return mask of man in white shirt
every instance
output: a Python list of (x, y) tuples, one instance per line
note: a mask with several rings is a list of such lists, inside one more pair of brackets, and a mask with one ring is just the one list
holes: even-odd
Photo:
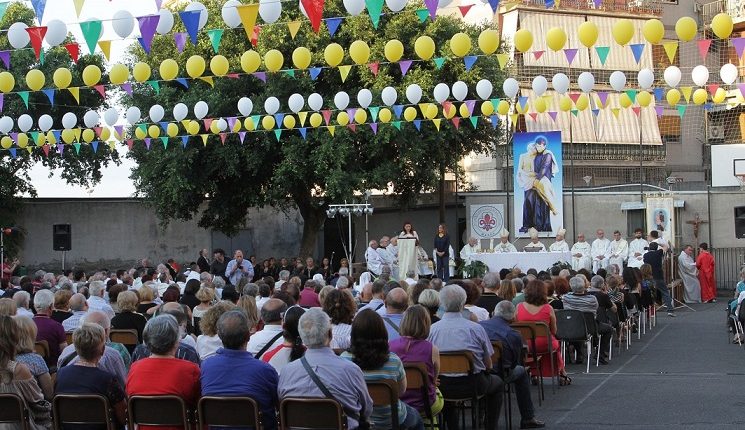
[(589, 243), (585, 241), (585, 237), (584, 233), (578, 233), (577, 240), (571, 249), (572, 257), (572, 269), (576, 271), (582, 269), (591, 270), (592, 266), (591, 251), (591, 247)]
[(556, 241), (550, 245), (549, 250), (551, 252), (569, 252), (569, 247), (567, 243), (564, 239), (565, 239), (566, 230), (562, 228), (557, 232)]
[(282, 322), (284, 313), (287, 309), (287, 305), (282, 301), (278, 299), (269, 299), (263, 306), (261, 312), (261, 317), (264, 322), (264, 328), (251, 336), (248, 343), (247, 350), (257, 359), (261, 359), (261, 355), (275, 347), (283, 343), (283, 334)]
[(660, 236), (659, 232), (655, 230), (650, 231), (648, 239), (650, 243), (654, 242), (658, 244), (659, 248), (662, 249), (665, 255), (669, 249), (669, 244), (667, 240), (662, 236)]
[(528, 232), (530, 236), (531, 241), (524, 248), (525, 251), (529, 250), (535, 252), (534, 250), (536, 249), (540, 250), (537, 252), (545, 252), (546, 248), (544, 244), (538, 240), (538, 232), (536, 228), (531, 227)]
[(471, 263), (471, 257), (472, 255), (480, 252), (480, 247), (478, 242), (475, 237), (470, 237), (467, 244), (460, 250), (460, 257), (466, 265)]
[(500, 233), (500, 243), (495, 247), (494, 252), (518, 252), (515, 246), (509, 242), (509, 233), (506, 229), (502, 229)]
[(274, 289), (274, 290), (279, 291), (281, 287), (284, 283), (288, 282), (290, 277), (290, 271), (286, 270), (281, 270), (279, 273), (279, 280), (275, 282)]
[(609, 249), (610, 241), (604, 237), (604, 232), (602, 229), (598, 229), (596, 233), (596, 239), (592, 243), (591, 249), (592, 263), (592, 267), (593, 273), (597, 273), (599, 269), (608, 269), (609, 255)]
[(89, 309), (89, 312), (96, 311), (100, 311), (107, 315), (109, 319), (113, 318), (115, 314), (112, 308), (103, 297), (105, 290), (105, 284), (101, 281), (92, 281), (89, 286), (89, 292), (90, 296), (87, 301)]
[(643, 256), (648, 246), (648, 241), (642, 238), (643, 234), (643, 230), (641, 228), (637, 228), (634, 233), (636, 237), (629, 243), (628, 262), (628, 267), (637, 268), (641, 267), (644, 263), (643, 262)]
[(365, 257), (367, 264), (367, 270), (376, 276), (376, 277), (380, 275), (382, 266), (384, 262), (380, 255), (377, 251), (378, 246), (378, 242), (375, 240), (370, 240), (368, 248), (365, 253)]
[(628, 242), (621, 237), (621, 232), (617, 230), (613, 232), (614, 236), (614, 240), (610, 242), (609, 249), (609, 265), (617, 265), (620, 271), (623, 269), (623, 266), (626, 261), (628, 257)]

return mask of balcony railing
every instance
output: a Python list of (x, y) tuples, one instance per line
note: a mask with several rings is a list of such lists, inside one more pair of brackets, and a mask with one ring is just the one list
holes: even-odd
[[(605, 0), (596, 8), (594, 0), (561, 0), (558, 7), (549, 9), (556, 10), (571, 10), (588, 11), (609, 12), (648, 15), (660, 15), (662, 12), (661, 0), (638, 0), (634, 1), (624, 0)], [(546, 8), (545, 0), (507, 0), (502, 3), (507, 9), (511, 6), (526, 6), (540, 8)]]
[(713, 17), (720, 13), (724, 12), (730, 15), (735, 23), (745, 21), (745, 0), (717, 0), (709, 3), (702, 4), (701, 9), (701, 15), (704, 25), (710, 25)]
[[(596, 144), (576, 143), (572, 145), (564, 143), (562, 150), (563, 159), (567, 161), (573, 159), (577, 162), (590, 162), (596, 165), (607, 165), (612, 166), (616, 165), (620, 162), (626, 162), (638, 165), (640, 153), (640, 149), (638, 145), (616, 145)], [(641, 157), (644, 162), (649, 163), (660, 163), (664, 165), (666, 158), (666, 145), (644, 145), (642, 149)], [(508, 145), (498, 145), (496, 155), (503, 160), (507, 160), (511, 165), (512, 159), (512, 148)]]

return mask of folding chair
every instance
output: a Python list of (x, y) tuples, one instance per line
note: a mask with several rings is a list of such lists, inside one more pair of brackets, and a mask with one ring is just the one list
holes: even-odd
[(512, 323), (511, 327), (519, 332), (525, 344), (529, 346), (528, 350), (529, 356), (524, 362), (525, 366), (531, 371), (531, 376), (535, 376), (532, 372), (533, 368), (537, 371), (539, 380), (539, 406), (543, 405), (541, 400), (545, 400), (545, 396), (543, 380), (543, 376), (541, 362), (543, 354), (537, 354), (536, 343), (536, 326), (531, 323), (522, 322), (518, 323)]
[(30, 430), (29, 414), (23, 399), (18, 395), (10, 393), (0, 394), (0, 424), (12, 424), (19, 423), (22, 430)]
[(583, 312), (586, 327), (591, 340), (590, 347), (587, 351), (588, 355), (587, 360), (587, 373), (589, 373), (589, 364), (593, 347), (594, 348), (591, 344), (597, 342), (596, 367), (599, 367), (600, 350), (600, 346), (601, 340), (598, 331), (597, 322), (592, 312)]
[(556, 336), (561, 342), (562, 357), (566, 357), (567, 343), (572, 342), (584, 342), (586, 346), (588, 366), (587, 372), (589, 373), (589, 364), (590, 354), (592, 349), (591, 344), (591, 337), (587, 329), (585, 322), (585, 318), (582, 312), (578, 310), (572, 310), (564, 309), (555, 311), (557, 323), (557, 331)]
[[(611, 340), (609, 343), (609, 360), (612, 360), (613, 343), (613, 339), (617, 332), (613, 324), (613, 316), (616, 316), (613, 312), (603, 308), (598, 308), (596, 317), (596, 321), (609, 324), (612, 330), (611, 336)], [(617, 315), (615, 319), (617, 322)]]
[[(407, 381), (407, 390), (420, 390), (424, 401), (424, 410), (418, 411), (422, 414), (429, 420), (429, 426), (430, 430), (434, 430), (436, 425), (435, 420), (432, 414), (432, 406), (429, 397), (429, 387), (433, 385), (436, 382), (430, 380), (425, 363), (421, 362), (411, 362), (409, 363), (404, 363), (404, 367)], [(437, 425), (438, 429), (441, 426)]]
[[(466, 374), (472, 381), (471, 385), (473, 389), (470, 396), (462, 397), (444, 398), (445, 402), (454, 403), (462, 415), (462, 428), (466, 429), (465, 422), (465, 410), (470, 408), (466, 407), (466, 402), (471, 402), (471, 410), (472, 426), (475, 430), (479, 430), (479, 401), (485, 395), (478, 395), (476, 379), (477, 374), (474, 370), (473, 365), (473, 354), (469, 351), (453, 351), (449, 352), (440, 352), (440, 375), (455, 374)], [(441, 380), (441, 388), (446, 382)]]
[(334, 399), (324, 398), (292, 397), (288, 397), (281, 400), (279, 408), (280, 416), (279, 430), (326, 430), (330, 429), (341, 430), (347, 430), (347, 420), (340, 403)]
[(257, 403), (254, 399), (247, 397), (225, 397), (205, 396), (200, 399), (198, 404), (197, 411), (198, 423), (202, 428), (213, 427), (252, 427), (256, 430), (262, 430), (262, 415)]
[(189, 430), (190, 426), (189, 412), (184, 401), (180, 397), (171, 395), (165, 396), (139, 396), (135, 395), (130, 397), (128, 401), (128, 409), (129, 425), (132, 429), (136, 425), (158, 426), (181, 427), (185, 430)]
[(108, 401), (105, 397), (98, 395), (64, 394), (56, 394), (52, 402), (53, 420), (53, 425), (55, 430), (62, 430), (65, 425), (105, 425), (107, 429), (112, 430), (119, 428), (114, 421), (114, 416)]
[(34, 347), (36, 353), (43, 357), (46, 362), (49, 356), (49, 349), (48, 342), (45, 340), (39, 340), (41, 341), (36, 341)]
[(382, 380), (368, 381), (366, 383), (368, 391), (373, 402), (373, 407), (378, 407), (385, 406), (390, 408), (390, 415), (391, 419), (390, 428), (393, 430), (400, 430), (400, 424), (398, 421), (398, 401), (399, 399), (398, 386), (396, 381), (388, 379), (380, 379)]
[(743, 345), (742, 339), (743, 333), (743, 327), (741, 323), (738, 318), (734, 315), (729, 314), (728, 318), (735, 329), (733, 340), (730, 340), (729, 335), (729, 329), (728, 332), (728, 343), (733, 342), (736, 338), (738, 345)]

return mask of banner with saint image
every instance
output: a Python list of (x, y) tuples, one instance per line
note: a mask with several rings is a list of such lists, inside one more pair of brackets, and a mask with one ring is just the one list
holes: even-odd
[(674, 246), (675, 217), (674, 210), (674, 201), (673, 197), (646, 197), (646, 209), (647, 231), (657, 230), (663, 238), (667, 240), (670, 245)]

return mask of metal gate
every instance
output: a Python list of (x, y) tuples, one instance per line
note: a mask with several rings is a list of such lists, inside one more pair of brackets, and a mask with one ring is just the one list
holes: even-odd
[(739, 280), (739, 275), (741, 268), (745, 263), (745, 248), (713, 248), (711, 252), (715, 260), (715, 272), (717, 289), (729, 290), (733, 290)]

